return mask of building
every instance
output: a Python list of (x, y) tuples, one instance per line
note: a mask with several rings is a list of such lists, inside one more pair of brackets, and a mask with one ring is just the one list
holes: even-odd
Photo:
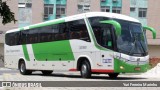
[(72, 15), (82, 13), (95, 11), (108, 12), (118, 13), (123, 14), (139, 19), (141, 23), (145, 26), (146, 25), (153, 27), (157, 30), (157, 39), (153, 40), (152, 37), (152, 33), (148, 31), (147, 32), (147, 37), (149, 45), (149, 54), (153, 57), (160, 57), (159, 55), (160, 47), (160, 30), (159, 32), (160, 26), (160, 12), (157, 11), (160, 10), (159, 4), (160, 0), (150, 0), (38, 0), (38, 3), (37, 0), (9, 0), (11, 1), (7, 1), (7, 2), (11, 9), (15, 14), (15, 18), (19, 21), (15, 23), (16, 24), (12, 23), (8, 24), (4, 26), (5, 25), (0, 24), (1, 29), (0, 30), (0, 55), (3, 55), (3, 49), (4, 35), (5, 31), (12, 29), (29, 25), (37, 23), (54, 19)]

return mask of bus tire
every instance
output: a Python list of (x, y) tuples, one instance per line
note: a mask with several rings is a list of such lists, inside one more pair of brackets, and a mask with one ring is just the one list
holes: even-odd
[(19, 68), (20, 73), (23, 75), (27, 75), (32, 74), (32, 71), (26, 69), (26, 66), (24, 61), (20, 61)]
[(110, 73), (108, 74), (110, 78), (115, 79), (113, 78), (118, 78), (116, 77), (120, 74), (118, 73)]
[(43, 74), (44, 75), (48, 75), (52, 74), (53, 71), (47, 70), (41, 71)]
[(86, 61), (84, 61), (83, 63), (82, 61), (81, 70), (80, 70), (82, 78), (90, 78), (91, 76), (91, 69), (90, 64)]

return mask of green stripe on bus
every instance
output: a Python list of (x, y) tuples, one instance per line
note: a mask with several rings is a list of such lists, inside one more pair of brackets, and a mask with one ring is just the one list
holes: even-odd
[[(60, 20), (52, 22), (48, 22), (36, 25), (33, 25), (29, 26), (29, 29), (41, 27), (50, 25), (57, 24), (65, 22), (65, 20), (63, 19), (61, 20)], [(22, 45), (23, 51), (25, 58), (25, 59), (29, 61), (30, 59), (29, 58), (28, 49), (27, 51), (27, 46), (26, 45)], [(21, 31), (26, 29), (23, 28), (23, 27), (18, 29)], [(39, 59), (38, 57), (37, 61)], [(32, 46), (33, 46), (33, 45), (32, 44)], [(39, 46), (38, 45), (38, 47), (39, 47)], [(33, 49), (34, 49), (34, 48), (33, 47)], [(41, 49), (41, 48), (40, 47), (40, 49)], [(35, 55), (36, 55), (36, 54), (35, 53)], [(42, 54), (42, 56), (43, 56), (43, 55)]]
[[(29, 61), (30, 59), (29, 58), (28, 49), (27, 51), (27, 46), (26, 45), (22, 45), (23, 51), (24, 57), (25, 55), (25, 60)], [(20, 31), (24, 30), (24, 28), (19, 28)]]
[(71, 47), (69, 40), (64, 40), (62, 41), (46, 42), (42, 43), (32, 44), (32, 46), (34, 54), (36, 60), (41, 61), (62, 61), (60, 60), (65, 61), (63, 60), (67, 61), (74, 60), (74, 57)]
[(29, 61), (30, 60), (29, 57), (28, 51), (26, 45), (22, 45), (24, 55), (26, 60)]

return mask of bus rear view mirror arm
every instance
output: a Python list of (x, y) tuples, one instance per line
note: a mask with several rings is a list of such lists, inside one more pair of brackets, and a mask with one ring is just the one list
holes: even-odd
[(121, 35), (121, 26), (117, 21), (113, 20), (103, 20), (105, 21), (100, 21), (100, 23), (110, 24), (114, 26), (116, 31), (116, 35), (119, 36)]
[(154, 28), (147, 26), (143, 26), (143, 27), (144, 30), (148, 30), (152, 32), (153, 38), (154, 39), (156, 39), (156, 30)]

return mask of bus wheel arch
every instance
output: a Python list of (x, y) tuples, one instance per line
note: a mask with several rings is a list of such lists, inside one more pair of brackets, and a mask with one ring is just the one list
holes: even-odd
[(91, 76), (91, 65), (89, 60), (87, 59), (89, 58), (83, 57), (82, 57), (78, 59), (77, 66), (77, 70), (81, 72), (82, 79), (83, 78), (90, 78)]
[(91, 63), (89, 59), (86, 57), (80, 57), (77, 62), (77, 67), (76, 67), (78, 72), (79, 71), (80, 71), (82, 63), (85, 61), (89, 63), (89, 64), (91, 68)]
[(18, 69), (20, 69), (20, 64), (21, 62), (25, 62), (23, 58), (20, 58), (18, 62)]
[(27, 75), (32, 73), (32, 71), (31, 70), (27, 70), (26, 68), (26, 64), (24, 59), (21, 58), (18, 63), (18, 67), (19, 71), (22, 75)]

